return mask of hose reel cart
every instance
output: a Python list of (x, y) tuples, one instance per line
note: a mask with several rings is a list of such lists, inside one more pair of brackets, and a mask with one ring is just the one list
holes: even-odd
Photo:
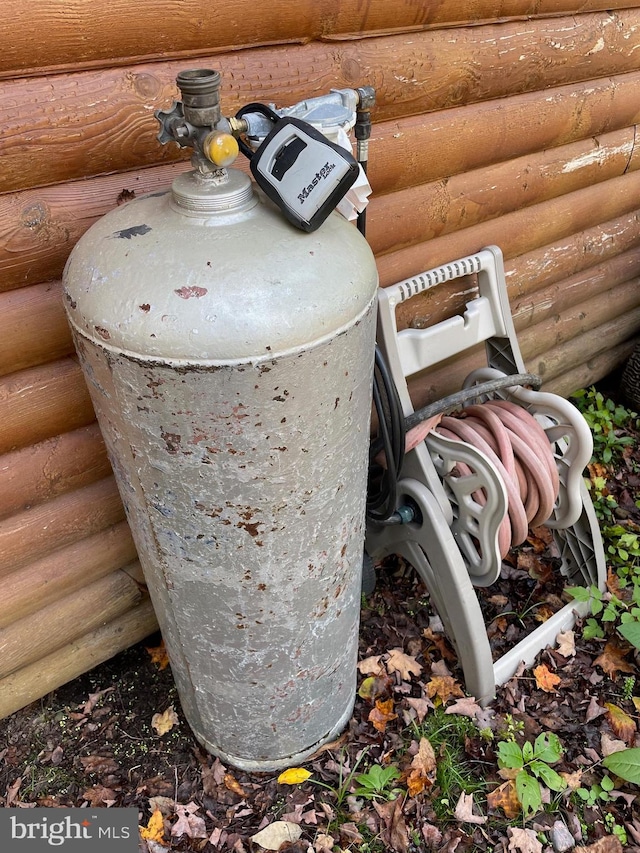
[[(533, 479), (538, 480), (545, 450), (555, 464), (556, 489), (550, 515), (541, 521), (550, 529), (561, 557), (561, 571), (570, 584), (604, 587), (606, 575), (605, 559), (598, 523), (582, 475), (592, 453), (592, 435), (581, 414), (563, 397), (522, 387), (534, 378), (526, 373), (510, 314), (501, 250), (493, 245), (474, 254), (422, 273), (379, 291), (377, 342), (395, 384), (406, 427), (425, 420), (427, 416), (451, 412), (467, 397), (464, 411), (489, 420), (502, 413), (511, 430), (520, 430), (516, 421), (529, 419), (533, 435), (529, 443), (540, 464), (532, 466)], [(468, 692), (481, 702), (492, 700), (496, 686), (511, 678), (521, 661), (530, 664), (537, 653), (573, 624), (576, 612), (584, 613), (585, 604), (568, 603), (493, 663), (486, 627), (474, 587), (486, 587), (495, 582), (501, 572), (505, 518), (522, 527), (508, 499), (509, 487), (493, 454), (480, 438), (481, 450), (450, 432), (452, 427), (465, 434), (466, 422), (444, 417), (450, 429), (434, 430), (436, 418), (425, 423), (417, 444), (404, 455), (387, 524), (370, 516), (365, 549), (375, 561), (395, 552), (407, 559), (420, 575), (460, 659)], [(468, 302), (463, 315), (449, 318), (427, 328), (397, 330), (396, 309), (403, 302), (442, 283), (476, 274), (478, 285), (477, 297)], [(463, 391), (415, 413), (406, 379), (484, 342), (487, 366), (472, 372), (465, 380)], [(546, 437), (549, 449), (540, 447), (540, 436)], [(478, 404), (478, 399), (491, 411), (488, 415)], [(483, 424), (476, 429), (486, 436)]]

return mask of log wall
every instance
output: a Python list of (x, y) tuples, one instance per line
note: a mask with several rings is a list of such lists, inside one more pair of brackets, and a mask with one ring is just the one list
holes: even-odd
[[(640, 116), (640, 2), (592, 0), (438, 0), (431, 2), (276, 0), (268, 5), (232, 0), (213, 13), (203, 1), (127, 0), (5, 0), (0, 77), (0, 506), (0, 717), (13, 711), (150, 633), (156, 626), (94, 414), (73, 349), (61, 302), (60, 276), (71, 247), (96, 219), (131, 196), (166, 187), (188, 165), (183, 151), (156, 143), (155, 109), (166, 108), (177, 95), (174, 76), (185, 67), (212, 67), (223, 72), (223, 111), (229, 115), (251, 100), (285, 105), (335, 88), (374, 85), (377, 93), (369, 171), (374, 193), (368, 212), (368, 237), (376, 254), (382, 286), (494, 243), (503, 249), (513, 315), (527, 367), (543, 376), (545, 388), (565, 395), (604, 376), (627, 357), (640, 330), (640, 154), (636, 132)], [(419, 327), (459, 310), (464, 302), (463, 286), (425, 293), (402, 308), (400, 325)], [(415, 380), (414, 402), (422, 404), (458, 387), (469, 363), (459, 360)]]

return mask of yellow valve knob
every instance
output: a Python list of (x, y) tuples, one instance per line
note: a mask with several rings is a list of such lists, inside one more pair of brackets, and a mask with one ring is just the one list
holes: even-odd
[(221, 168), (227, 167), (233, 163), (239, 154), (239, 148), (237, 140), (229, 134), (221, 131), (214, 131), (205, 138), (203, 146), (203, 151), (206, 157), (217, 166)]

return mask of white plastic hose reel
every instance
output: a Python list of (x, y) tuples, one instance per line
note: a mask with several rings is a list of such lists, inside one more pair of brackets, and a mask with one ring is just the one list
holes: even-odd
[[(512, 676), (521, 662), (530, 665), (538, 652), (554, 642), (557, 634), (573, 625), (576, 613), (584, 615), (587, 605), (570, 602), (494, 662), (484, 621), (474, 587), (490, 586), (498, 578), (502, 565), (497, 533), (507, 510), (506, 488), (497, 468), (482, 451), (433, 432), (406, 455), (397, 490), (397, 507), (411, 502), (418, 507), (417, 521), (396, 525), (368, 524), (367, 551), (376, 560), (394, 552), (405, 557), (420, 574), (459, 656), (468, 692), (483, 703), (492, 700), (497, 686)], [(501, 250), (492, 246), (379, 291), (378, 341), (396, 385), (405, 417), (414, 413), (406, 379), (484, 342), (488, 365), (468, 375), (465, 387), (526, 371), (510, 314)], [(569, 402), (559, 396), (514, 385), (493, 394), (527, 409), (543, 428), (551, 445), (560, 480), (559, 495), (551, 517), (544, 523), (551, 529), (562, 560), (561, 571), (570, 584), (605, 587), (606, 565), (599, 527), (582, 474), (592, 454), (592, 437), (584, 418)], [(464, 313), (424, 329), (397, 330), (396, 307), (419, 293), (467, 275), (477, 275), (478, 295), (467, 304)], [(485, 497), (482, 505), (474, 497), (480, 490)], [(456, 464), (465, 463), (463, 475)]]

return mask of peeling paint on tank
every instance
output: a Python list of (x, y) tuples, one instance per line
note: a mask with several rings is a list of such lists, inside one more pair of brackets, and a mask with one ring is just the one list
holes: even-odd
[(174, 290), (174, 293), (183, 299), (187, 300), (191, 298), (200, 298), (204, 296), (208, 293), (208, 289), (203, 287), (195, 286), (185, 286)]
[(136, 226), (133, 226), (114, 232), (111, 237), (130, 240), (134, 237), (146, 235), (148, 233), (152, 231), (151, 227), (145, 224), (141, 224)]

